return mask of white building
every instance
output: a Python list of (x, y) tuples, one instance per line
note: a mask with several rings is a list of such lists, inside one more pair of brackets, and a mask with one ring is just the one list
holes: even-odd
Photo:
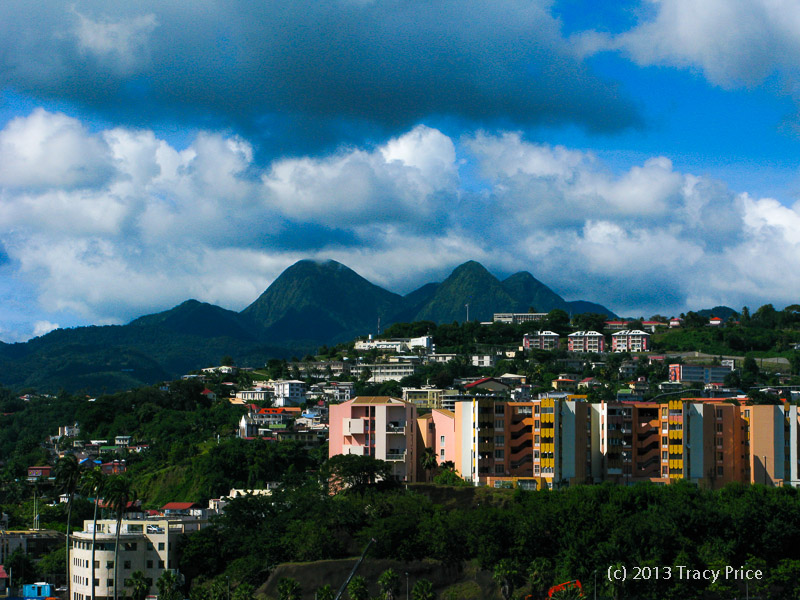
[(273, 387), (274, 399), (273, 406), (280, 407), (297, 405), (306, 401), (306, 386), (305, 382), (298, 380), (282, 380), (273, 382), (272, 387)]
[[(171, 518), (160, 517), (155, 519), (123, 519), (120, 534), (119, 563), (117, 572), (119, 592), (131, 596), (130, 577), (134, 571), (142, 571), (152, 584), (148, 593), (153, 595), (157, 594), (156, 582), (164, 570), (177, 570), (177, 543), (182, 536), (196, 531), (207, 525), (207, 520), (189, 517)], [(94, 582), (96, 600), (109, 600), (113, 598), (115, 573), (114, 554), (117, 522), (111, 518), (97, 521)], [(70, 556), (70, 584), (73, 600), (86, 600), (92, 598), (91, 576), (93, 521), (85, 520), (83, 531), (73, 534)]]
[(354, 348), (357, 350), (384, 350), (396, 352), (404, 352), (418, 348), (423, 348), (427, 353), (433, 350), (433, 336), (424, 336), (413, 338), (374, 339), (372, 335), (369, 335), (367, 340), (355, 342)]

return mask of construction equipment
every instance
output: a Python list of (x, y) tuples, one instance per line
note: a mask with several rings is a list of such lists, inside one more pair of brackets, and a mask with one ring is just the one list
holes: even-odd
[(371, 546), (376, 541), (373, 537), (368, 543), (365, 548), (361, 556), (354, 566), (349, 575), (345, 581), (339, 589), (333, 600), (340, 600), (343, 594), (351, 580), (354, 576), (357, 570), (365, 558), (368, 551)]

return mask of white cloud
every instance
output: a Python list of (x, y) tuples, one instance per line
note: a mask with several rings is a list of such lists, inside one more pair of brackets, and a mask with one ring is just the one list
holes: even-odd
[(711, 82), (724, 87), (752, 86), (759, 84), (776, 72), (784, 76), (790, 84), (796, 83), (800, 67), (800, 4), (791, 0), (707, 0), (700, 2), (693, 0), (655, 0), (652, 4), (651, 18), (646, 19), (629, 31), (614, 37), (592, 32), (583, 33), (579, 42), (586, 54), (605, 49), (623, 49), (640, 65), (667, 65), (701, 70)]
[(69, 189), (98, 186), (106, 182), (112, 173), (107, 146), (101, 137), (91, 135), (79, 121), (61, 114), (53, 114), (37, 108), (28, 117), (17, 117), (10, 121), (0, 133), (0, 187), (35, 189), (39, 190), (49, 188)]
[(289, 218), (303, 220), (309, 219), (337, 226), (363, 225), (377, 222), (416, 221), (418, 225), (437, 217), (445, 207), (452, 204), (439, 194), (451, 196), (456, 192), (457, 170), (453, 141), (437, 130), (420, 126), (371, 152), (349, 148), (330, 156), (318, 159), (306, 158), (278, 160), (262, 178), (269, 203)]
[[(254, 300), (285, 267), (302, 258), (337, 259), (388, 290), (407, 292), (426, 281), (441, 280), (454, 265), (474, 258), (501, 275), (525, 269), (569, 299), (593, 299), (627, 315), (686, 310), (722, 303), (733, 305), (794, 302), (800, 279), (800, 204), (789, 208), (776, 201), (734, 194), (720, 182), (677, 171), (666, 157), (654, 157), (616, 174), (589, 152), (526, 142), (516, 133), (480, 133), (455, 142), (437, 130), (421, 126), (373, 149), (345, 148), (327, 156), (283, 159), (260, 171), (245, 139), (208, 132), (180, 151), (147, 130), (112, 129), (94, 134), (65, 116), (38, 111), (11, 122), (0, 133), (2, 156), (31, 172), (36, 162), (7, 140), (23, 140), (22, 131), (35, 131), (39, 139), (68, 139), (61, 146), (88, 150), (77, 156), (50, 156), (45, 142), (32, 145), (51, 168), (49, 184), (7, 172), (0, 193), (0, 243), (9, 257), (4, 268), (26, 286), (36, 286), (39, 305), (26, 327), (15, 316), (14, 331), (44, 331), (56, 322), (117, 323), (194, 298), (239, 310)], [(78, 186), (74, 164), (101, 165)], [(483, 178), (463, 183), (459, 169), (465, 163)], [(9, 340), (10, 323), (1, 323)]]
[(42, 336), (60, 327), (57, 323), (52, 323), (48, 321), (36, 321), (34, 324), (34, 329), (33, 333), (34, 337)]

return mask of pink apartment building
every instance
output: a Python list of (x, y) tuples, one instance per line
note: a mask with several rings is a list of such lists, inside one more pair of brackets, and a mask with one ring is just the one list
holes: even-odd
[(417, 461), (417, 435), (416, 428), (417, 414), (415, 405), (396, 398), (385, 396), (360, 396), (341, 404), (330, 406), (329, 423), (329, 457), (340, 454), (368, 455), (392, 464), (392, 476), (400, 481), (411, 482), (417, 481), (416, 465)]
[(650, 334), (640, 330), (623, 330), (612, 334), (612, 352), (645, 352), (650, 350)]
[(595, 331), (578, 331), (568, 336), (568, 351), (573, 352), (587, 352), (602, 353), (605, 349), (605, 339), (603, 334)]

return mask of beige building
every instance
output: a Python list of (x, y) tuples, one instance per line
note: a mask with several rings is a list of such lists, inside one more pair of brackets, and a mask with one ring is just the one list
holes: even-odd
[[(156, 582), (164, 571), (177, 569), (177, 542), (183, 535), (197, 531), (207, 524), (207, 520), (190, 517), (160, 518), (123, 519), (120, 532), (119, 565), (117, 572), (119, 579), (118, 589), (121, 596), (124, 591), (129, 597), (132, 591), (129, 584), (130, 576), (136, 571), (142, 571), (151, 584), (149, 595), (157, 594)], [(113, 519), (97, 520), (94, 583), (96, 600), (108, 600), (113, 598), (115, 569), (114, 559), (117, 522)], [(85, 520), (83, 531), (73, 534), (70, 555), (70, 586), (73, 600), (86, 600), (92, 597), (91, 583), (92, 571), (91, 563), (92, 553), (93, 520)]]

